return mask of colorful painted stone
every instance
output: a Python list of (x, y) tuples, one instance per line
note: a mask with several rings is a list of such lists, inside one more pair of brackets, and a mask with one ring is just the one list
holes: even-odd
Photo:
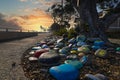
[(82, 52), (78, 54), (78, 57), (81, 58), (86, 55), (84, 54), (86, 53), (82, 53)]
[(39, 58), (39, 56), (43, 53), (50, 51), (46, 49), (42, 49), (38, 51), (37, 50), (34, 54), (34, 57)]
[(76, 60), (65, 60), (65, 62), (63, 63), (67, 64), (71, 64), (73, 66), (77, 69), (81, 69), (83, 66), (83, 65), (80, 61)]
[(105, 42), (103, 41), (95, 41), (94, 44), (94, 46), (100, 46), (101, 47), (105, 45)]
[(86, 39), (87, 38), (83, 35), (80, 35), (76, 37), (76, 41), (78, 42), (81, 41), (85, 41)]
[(71, 50), (70, 53), (75, 54), (77, 54), (79, 52), (75, 50)]
[(103, 49), (98, 49), (95, 53), (96, 56), (103, 58), (107, 57), (107, 51)]
[(87, 56), (83, 56), (80, 60), (80, 62), (84, 64), (87, 63), (88, 59)]
[(78, 51), (81, 52), (86, 53), (90, 53), (90, 49), (88, 47), (82, 46), (78, 48)]
[(84, 45), (86, 45), (86, 43), (84, 42), (77, 42), (77, 46), (80, 47)]
[(76, 43), (76, 39), (74, 38), (73, 38), (68, 41), (68, 42), (72, 44)]
[(45, 48), (50, 48), (45, 44), (43, 44), (42, 46), (43, 50)]
[(95, 50), (101, 49), (101, 47), (99, 46), (92, 46), (92, 49)]
[(46, 65), (46, 66), (58, 64), (60, 59), (60, 55), (56, 53), (53, 53), (47, 52), (42, 54), (41, 54), (39, 58), (39, 62), (44, 65), (45, 63)]
[(37, 61), (38, 59), (39, 58), (33, 57), (29, 57), (29, 61)]
[(42, 48), (38, 46), (39, 47), (32, 47), (32, 50), (40, 50)]
[(32, 55), (36, 52), (33, 51), (30, 51), (29, 54)]
[(57, 80), (77, 80), (77, 79), (79, 75), (79, 71), (73, 66), (69, 64), (63, 64), (61, 65), (52, 67), (49, 69), (49, 73)]
[(55, 47), (58, 48), (60, 48), (64, 47), (64, 43), (60, 42), (61, 43), (57, 43)]
[(69, 55), (65, 58), (68, 60), (78, 60), (78, 56), (76, 54), (72, 54), (70, 55)]
[(58, 53), (64, 54), (68, 54), (68, 53), (70, 49), (69, 47), (64, 47), (58, 51), (60, 52)]
[(101, 80), (108, 80), (108, 78), (102, 74), (98, 74), (100, 73), (96, 74), (95, 73), (95, 77), (99, 78)]
[(85, 80), (102, 80), (100, 79), (95, 76), (91, 74), (85, 74)]

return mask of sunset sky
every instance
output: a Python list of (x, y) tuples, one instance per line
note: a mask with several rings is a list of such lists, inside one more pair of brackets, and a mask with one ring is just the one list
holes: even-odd
[(14, 28), (18, 29), (18, 28), (22, 27), (22, 29), (33, 30), (40, 31), (40, 27), (41, 25), (45, 27), (49, 27), (53, 22), (52, 18), (46, 11), (51, 5), (57, 2), (59, 2), (62, 0), (0, 0), (0, 28)]

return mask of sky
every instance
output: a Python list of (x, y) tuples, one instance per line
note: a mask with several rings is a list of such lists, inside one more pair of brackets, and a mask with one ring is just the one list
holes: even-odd
[(60, 0), (0, 0), (0, 28), (13, 28), (17, 29), (22, 28), (20, 29), (30, 30), (41, 31), (40, 28), (40, 26), (42, 26), (46, 28), (47, 28), (53, 23), (52, 16), (51, 18), (50, 14), (47, 13), (46, 10), (55, 3), (58, 2), (62, 1)]

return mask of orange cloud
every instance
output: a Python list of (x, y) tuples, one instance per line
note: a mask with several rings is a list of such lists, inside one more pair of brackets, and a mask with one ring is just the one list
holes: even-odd
[(50, 15), (41, 10), (37, 8), (38, 9), (33, 9), (33, 13), (27, 15), (19, 16), (15, 16), (10, 18), (11, 20), (15, 20), (18, 25), (22, 26), (23, 29), (32, 30), (40, 31), (40, 27), (41, 25), (46, 28), (48, 28), (53, 22), (53, 21)]

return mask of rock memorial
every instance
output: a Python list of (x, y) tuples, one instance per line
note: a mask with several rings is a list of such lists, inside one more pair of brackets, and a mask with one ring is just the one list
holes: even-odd
[[(107, 80), (107, 78), (110, 80), (120, 80), (120, 75), (119, 77), (120, 71), (120, 64), (119, 59), (120, 61), (120, 55), (118, 54), (120, 51), (120, 47), (115, 47), (117, 48), (106, 46), (104, 41), (103, 41), (98, 38), (87, 38), (83, 35), (79, 35), (70, 39), (65, 35), (64, 37), (60, 37), (52, 36), (48, 37), (41, 41), (37, 42), (36, 43), (34, 46), (29, 49), (23, 54), (22, 63), (23, 69), (25, 73), (26, 77), (27, 77), (31, 80), (86, 80), (87, 77), (87, 80)], [(92, 74), (97, 74), (95, 75)]]

